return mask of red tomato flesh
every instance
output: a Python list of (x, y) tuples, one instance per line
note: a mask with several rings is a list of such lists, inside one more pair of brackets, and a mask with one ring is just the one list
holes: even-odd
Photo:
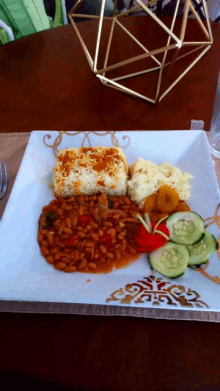
[[(153, 234), (149, 234), (145, 228), (144, 225), (140, 225), (135, 235), (136, 249), (139, 252), (150, 252), (164, 245), (167, 241), (168, 240), (161, 235), (162, 234), (157, 233)], [(157, 229), (165, 234), (169, 237), (169, 231), (165, 224), (160, 224), (157, 228)], [(152, 233), (156, 225), (156, 223), (152, 223)]]

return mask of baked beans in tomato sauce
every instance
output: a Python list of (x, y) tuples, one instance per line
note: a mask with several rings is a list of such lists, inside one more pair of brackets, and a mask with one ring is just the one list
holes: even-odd
[(45, 259), (56, 269), (68, 272), (105, 273), (109, 272), (115, 268), (119, 268), (124, 267), (137, 260), (139, 255), (135, 250), (134, 234), (140, 223), (136, 217), (137, 213), (143, 214), (137, 205), (126, 196), (108, 196), (104, 193), (99, 196), (95, 195), (91, 196), (82, 195), (69, 198), (59, 198), (52, 201), (48, 205), (43, 208), (42, 213), (39, 219), (38, 240), (41, 252)]

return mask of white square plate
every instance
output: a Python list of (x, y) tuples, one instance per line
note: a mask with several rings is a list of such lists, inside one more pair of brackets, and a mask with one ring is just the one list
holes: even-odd
[[(52, 148), (46, 146), (43, 140), (51, 146), (56, 145), (60, 148), (87, 146), (89, 142), (94, 146), (111, 146), (118, 142), (124, 149), (129, 164), (141, 157), (157, 163), (168, 161), (193, 175), (191, 194), (189, 201), (192, 210), (200, 214), (204, 219), (213, 216), (220, 199), (218, 186), (205, 132), (197, 131), (87, 132), (65, 132), (33, 131), (31, 135), (12, 191), (0, 225), (0, 298), (4, 304), (10, 301), (29, 302), (29, 310), (34, 311), (34, 302), (45, 302), (44, 311), (51, 311), (50, 303), (68, 303), (81, 305), (81, 311), (72, 308), (71, 312), (88, 313), (82, 305), (93, 305), (91, 313), (97, 313), (97, 306), (101, 305), (103, 314), (115, 314), (126, 315), (125, 306), (130, 308), (129, 315), (181, 318), (181, 311), (215, 312), (220, 310), (220, 286), (215, 276), (220, 276), (220, 263), (217, 252), (209, 258), (210, 263), (203, 275), (197, 271), (188, 269), (184, 276), (173, 280), (166, 279), (158, 273), (152, 274), (146, 256), (141, 256), (139, 260), (129, 267), (101, 275), (77, 273), (67, 274), (56, 270), (44, 260), (40, 253), (37, 241), (38, 219), (43, 206), (50, 202), (53, 197), (53, 193), (50, 187), (55, 159)], [(212, 224), (208, 229), (217, 238), (220, 234), (217, 224)], [(54, 311), (63, 312), (58, 305)], [(169, 310), (170, 316), (164, 314), (163, 310)], [(145, 309), (145, 315), (140, 312), (141, 307)], [(53, 144), (58, 135), (57, 144)], [(115, 312), (110, 307), (118, 308)]]

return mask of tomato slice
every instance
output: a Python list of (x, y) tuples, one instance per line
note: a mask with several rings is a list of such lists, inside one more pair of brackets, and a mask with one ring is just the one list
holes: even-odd
[[(136, 249), (139, 252), (150, 252), (164, 245), (167, 241), (167, 239), (160, 234), (158, 233), (153, 234), (149, 234), (145, 228), (144, 225), (140, 225), (135, 235)], [(165, 224), (160, 224), (157, 228), (157, 229), (165, 234), (169, 237), (169, 231)], [(156, 223), (152, 223), (152, 233), (156, 225)]]

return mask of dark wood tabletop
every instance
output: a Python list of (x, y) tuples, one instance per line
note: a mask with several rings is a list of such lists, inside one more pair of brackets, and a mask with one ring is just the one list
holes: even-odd
[[(1, 379), (6, 380), (9, 389), (19, 384), (45, 388), (51, 385), (54, 389), (66, 386), (75, 390), (119, 391), (150, 390), (196, 390), (203, 391), (220, 389), (220, 325), (215, 323), (187, 321), (174, 321), (125, 317), (0, 313), (0, 357)], [(67, 26), (32, 35), (4, 46), (0, 46), (0, 101), (0, 132), (21, 132), (34, 130), (134, 130), (189, 129), (191, 119), (201, 120), (205, 121), (205, 129), (209, 129), (213, 107), (220, 60), (220, 24), (213, 26), (214, 45), (203, 58), (170, 93), (156, 106), (105, 87), (99, 81), (91, 72), (81, 47), (71, 26)], [(83, 22), (81, 27), (88, 39), (90, 45), (94, 42), (95, 23)], [(122, 54), (130, 49), (119, 34), (114, 56), (122, 60)], [(130, 24), (144, 37), (145, 33), (144, 26), (145, 20), (128, 18), (124, 23)], [(190, 32), (194, 32), (194, 21), (190, 21)], [(160, 41), (160, 35), (156, 35), (154, 39)]]
[[(191, 120), (203, 120), (205, 124), (205, 129), (209, 131), (212, 116), (220, 61), (220, 25), (213, 23), (214, 44), (208, 52), (202, 58), (170, 92), (159, 104), (155, 105), (103, 86), (96, 76), (92, 73), (78, 39), (71, 25), (53, 29), (40, 33), (31, 35), (7, 45), (0, 47), (0, 80), (1, 85), (0, 104), (1, 132), (9, 132), (39, 130), (164, 130), (190, 129)], [(165, 43), (166, 36), (160, 28), (150, 18), (140, 17), (129, 17), (123, 19), (123, 24), (150, 50), (160, 47)], [(141, 48), (117, 26), (113, 39), (110, 55), (109, 65), (143, 53)], [(154, 97), (158, 74), (154, 73), (136, 77), (130, 80), (127, 85), (148, 96)], [(97, 22), (93, 20), (79, 23), (82, 34), (93, 57), (97, 30)], [(193, 41), (205, 40), (201, 30), (194, 20), (189, 20), (186, 32), (186, 38)], [(179, 75), (195, 58), (196, 53), (177, 62), (171, 72), (171, 81)], [(148, 59), (137, 62), (131, 67), (126, 67), (119, 69), (119, 74), (146, 69), (156, 65), (153, 61)], [(105, 21), (101, 43), (99, 70), (102, 66), (103, 55), (110, 26), (110, 21)], [(163, 20), (169, 25), (169, 17)], [(177, 21), (177, 26), (180, 26), (180, 17)]]

